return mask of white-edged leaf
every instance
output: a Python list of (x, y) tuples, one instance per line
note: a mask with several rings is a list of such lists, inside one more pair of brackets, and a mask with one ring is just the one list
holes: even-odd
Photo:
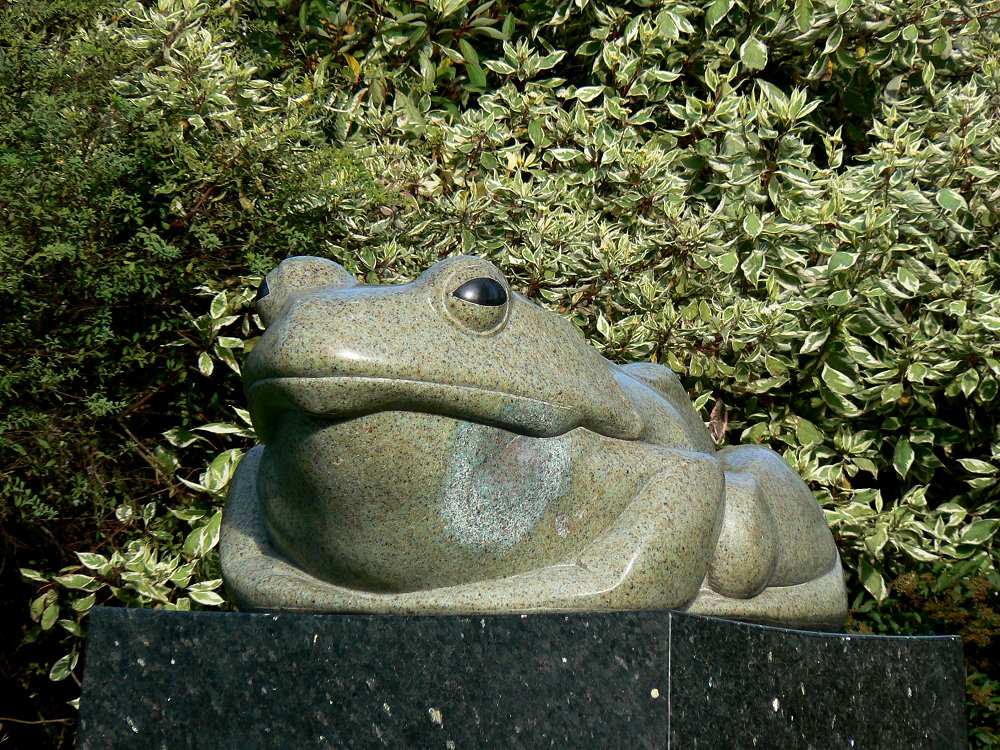
[(77, 662), (78, 654), (67, 654), (55, 662), (52, 666), (49, 673), (49, 679), (56, 682), (61, 681), (67, 678), (75, 667)]
[(218, 606), (224, 603), (225, 600), (218, 594), (213, 591), (190, 591), (189, 594), (190, 599), (205, 606)]
[(996, 519), (981, 519), (970, 524), (964, 532), (959, 540), (959, 544), (980, 544), (984, 542), (994, 535), (1000, 527), (1000, 520)]
[(740, 47), (740, 59), (747, 68), (753, 70), (760, 70), (766, 67), (768, 59), (768, 49), (765, 43), (754, 35), (750, 35)]
[(905, 477), (913, 463), (915, 454), (911, 444), (906, 438), (899, 438), (896, 443), (893, 456), (893, 466), (900, 477)]
[(983, 475), (992, 475), (998, 473), (998, 468), (994, 465), (988, 462), (977, 459), (966, 458), (957, 460), (965, 469), (971, 473)]
[(714, 0), (707, 10), (705, 16), (706, 25), (710, 29), (714, 28), (728, 13), (734, 5), (734, 0)]
[(950, 213), (955, 213), (962, 209), (967, 208), (967, 204), (964, 198), (957, 192), (949, 188), (941, 188), (936, 195), (936, 200), (940, 206)]
[(850, 377), (824, 363), (821, 375), (823, 381), (829, 386), (832, 391), (841, 395), (846, 395), (853, 394), (857, 388), (856, 383)]
[(214, 363), (210, 356), (207, 352), (200, 352), (198, 359), (198, 368), (202, 375), (209, 376), (211, 375), (214, 369)]
[(93, 576), (81, 574), (72, 574), (68, 575), (58, 576), (53, 579), (61, 585), (69, 589), (84, 589), (96, 580)]
[(751, 237), (755, 238), (759, 236), (763, 229), (763, 222), (760, 216), (755, 211), (751, 210), (747, 214), (743, 221), (742, 225), (745, 232)]

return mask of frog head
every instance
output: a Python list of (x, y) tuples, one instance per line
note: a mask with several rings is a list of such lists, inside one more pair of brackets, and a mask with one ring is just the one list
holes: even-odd
[(268, 443), (282, 414), (290, 411), (338, 421), (387, 410), (430, 413), (476, 422), (535, 437), (553, 437), (581, 427), (615, 438), (634, 440), (642, 433), (642, 419), (614, 376), (612, 365), (595, 351), (569, 322), (513, 292), (500, 270), (485, 260), (462, 256), (440, 261), (411, 283), (398, 285), (362, 285), (338, 263), (313, 256), (287, 259), (266, 277), (256, 304), (266, 329), (248, 358), (244, 375), (252, 417), (262, 442)]

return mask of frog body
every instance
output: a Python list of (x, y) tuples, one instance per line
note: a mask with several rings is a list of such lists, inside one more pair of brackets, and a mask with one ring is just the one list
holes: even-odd
[(337, 263), (319, 258), (290, 258), (268, 275), (257, 307), (267, 327), (248, 359), (244, 375), (251, 417), (263, 444), (245, 456), (233, 481), (223, 520), (221, 554), (225, 584), (240, 607), (276, 611), (403, 613), (459, 613), (671, 608), (759, 621), (815, 627), (838, 627), (847, 613), (839, 556), (819, 507), (803, 482), (779, 455), (756, 445), (717, 450), (674, 372), (657, 364), (615, 365), (598, 354), (569, 322), (512, 292), (497, 268), (480, 258), (460, 257), (438, 262), (410, 285), (361, 285)]

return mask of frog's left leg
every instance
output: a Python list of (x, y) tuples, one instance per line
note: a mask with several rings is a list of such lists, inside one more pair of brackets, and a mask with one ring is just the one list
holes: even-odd
[(709, 571), (697, 596), (686, 609), (693, 613), (750, 619), (761, 622), (833, 629), (842, 625), (847, 613), (846, 592), (839, 555), (821, 509), (806, 485), (779, 454), (759, 446), (734, 446), (720, 451), (718, 455), (726, 471), (726, 507), (721, 533)]

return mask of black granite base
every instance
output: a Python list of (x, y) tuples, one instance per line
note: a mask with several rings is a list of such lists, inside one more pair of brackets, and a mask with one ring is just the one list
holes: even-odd
[(667, 612), (465, 617), (395, 617), (190, 613), (98, 608), (91, 614), (77, 743), (79, 748), (290, 748), (323, 747), (460, 748), (966, 748), (962, 645), (956, 637), (898, 638), (807, 633)]

